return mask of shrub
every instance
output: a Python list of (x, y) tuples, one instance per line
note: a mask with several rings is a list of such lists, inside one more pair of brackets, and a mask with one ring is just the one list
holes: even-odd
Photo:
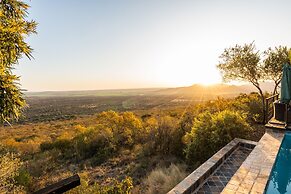
[[(196, 112), (198, 113), (202, 113), (206, 111), (210, 112), (211, 113), (219, 112), (225, 110), (241, 111), (247, 114), (247, 119), (249, 123), (259, 123), (263, 121), (263, 109), (261, 99), (261, 95), (256, 92), (252, 92), (254, 93), (246, 94), (241, 94), (238, 96), (232, 99), (226, 99), (218, 97), (217, 99), (205, 102), (205, 103), (198, 104), (196, 107)], [(267, 94), (266, 92), (265, 96), (269, 96), (268, 92)]]
[(112, 132), (108, 129), (106, 129), (100, 130), (95, 128), (84, 133), (76, 136), (73, 140), (74, 145), (76, 153), (78, 159), (84, 159), (89, 158), (94, 156), (94, 164), (98, 164), (102, 162), (114, 153), (115, 149), (114, 141)]
[(180, 127), (179, 126), (178, 120), (172, 117), (168, 116), (164, 116), (164, 117), (157, 119), (157, 120), (152, 118), (149, 120), (146, 127), (148, 132), (147, 134), (145, 147), (144, 152), (144, 153), (148, 155), (153, 154), (160, 154), (164, 155), (171, 154), (179, 156), (181, 156), (183, 152), (182, 136), (183, 138), (184, 133)]
[(250, 127), (246, 121), (246, 116), (238, 112), (226, 110), (212, 114), (208, 112), (202, 113), (197, 116), (194, 120), (192, 130), (184, 136), (184, 138), (186, 145), (186, 156), (188, 163), (192, 164), (198, 164), (204, 161), (233, 139), (236, 137), (242, 138), (246, 138), (251, 131)]
[(147, 121), (145, 126), (148, 132), (145, 142), (147, 143), (144, 146), (144, 153), (147, 155), (156, 154), (160, 154), (165, 155), (170, 153), (173, 151), (172, 148), (173, 143), (177, 140), (174, 135), (175, 131), (177, 128), (177, 120), (176, 122), (174, 118), (168, 116), (164, 116), (164, 117), (158, 119), (154, 119), (152, 118)]
[[(129, 134), (131, 135), (130, 140), (132, 141), (128, 141), (129, 145), (134, 145), (134, 144), (142, 142), (144, 138), (144, 132), (141, 120), (135, 116), (132, 112), (125, 112), (121, 114), (122, 118), (122, 122), (121, 129), (122, 127), (124, 132), (129, 131), (128, 135)], [(125, 139), (129, 139), (127, 136)]]
[[(263, 109), (261, 100), (261, 96), (257, 93), (252, 93), (248, 95), (246, 94), (242, 94), (237, 97), (232, 101), (231, 106), (235, 109), (241, 111), (245, 111), (243, 112), (247, 113), (247, 118), (249, 122), (252, 122), (259, 123), (263, 121)], [(268, 95), (267, 93), (266, 96)]]
[(150, 194), (162, 194), (166, 193), (170, 190), (177, 184), (185, 178), (187, 174), (185, 171), (185, 167), (180, 165), (171, 164), (168, 168), (157, 168), (151, 172), (145, 180), (144, 183), (146, 187), (147, 188), (145, 193)]
[(112, 179), (111, 182), (111, 184), (109, 185), (102, 186), (96, 183), (94, 184), (89, 184), (89, 181), (86, 175), (81, 177), (81, 185), (67, 192), (69, 194), (130, 194), (131, 191), (133, 187), (132, 180), (130, 177), (128, 177), (121, 181), (117, 181), (116, 179)]
[(155, 132), (155, 137), (154, 142), (155, 140), (155, 145), (156, 151), (162, 154), (168, 154), (172, 151), (171, 148), (172, 143), (177, 139), (174, 136), (175, 131), (177, 128), (177, 123), (174, 119), (174, 118), (167, 116), (165, 116), (158, 120), (158, 126), (154, 132)]
[(54, 147), (53, 143), (49, 142), (44, 142), (40, 144), (40, 148), (42, 152), (45, 151), (53, 149)]
[(41, 151), (53, 150), (54, 149), (60, 150), (62, 154), (61, 156), (65, 158), (70, 158), (74, 155), (73, 144), (71, 140), (65, 139), (59, 139), (53, 142), (45, 142), (41, 144), (40, 143), (40, 147)]
[[(38, 177), (42, 176), (46, 174), (50, 174), (51, 172), (56, 171), (58, 163), (57, 162), (58, 156), (62, 154), (61, 153), (60, 150), (56, 149), (51, 149), (53, 150), (42, 152), (41, 152), (33, 156), (29, 162), (26, 167), (29, 173), (34, 177)], [(61, 165), (63, 165), (63, 162), (61, 162)]]
[(4, 149), (6, 148), (1, 147), (0, 160), (0, 193), (22, 193), (23, 191), (22, 187), (17, 185), (16, 182), (15, 177), (18, 176), (20, 167), (21, 167), (22, 163), (19, 158), (18, 154), (16, 154), (7, 150)]
[(121, 113), (119, 114), (113, 111), (106, 111), (108, 112), (103, 112), (97, 115), (97, 123), (99, 124), (100, 128), (104, 128), (109, 129), (112, 131), (114, 137), (113, 137), (115, 141), (117, 146), (132, 146), (136, 143), (140, 143), (142, 139), (143, 135), (143, 131), (142, 124), (141, 120), (135, 116), (132, 112), (127, 112)]
[(232, 101), (231, 99), (227, 99), (219, 97), (218, 98), (214, 100), (206, 101), (205, 103), (201, 103), (197, 105), (196, 106), (196, 111), (198, 114), (207, 111), (211, 113), (215, 113), (221, 111), (231, 108), (230, 103)]
[(18, 175), (15, 178), (17, 184), (23, 186), (28, 189), (30, 186), (32, 182), (32, 178), (28, 171), (22, 168), (21, 168)]
[(107, 112), (103, 112), (97, 115), (97, 121), (95, 126), (90, 128), (83, 129), (81, 126), (77, 126), (77, 129), (81, 129), (78, 134), (74, 138), (70, 140), (64, 139), (58, 140), (52, 143), (45, 143), (41, 144), (41, 150), (60, 149), (65, 155), (70, 154), (71, 156), (75, 155), (78, 160), (84, 159), (91, 158), (94, 164), (99, 164), (104, 161), (110, 156), (118, 149), (115, 148), (126, 147), (133, 147), (136, 143), (140, 143), (144, 136), (142, 123), (133, 113), (129, 112), (125, 112), (119, 114), (113, 111), (109, 111)]
[(132, 180), (130, 177), (128, 177), (126, 178), (120, 182), (115, 179), (114, 180), (112, 185), (105, 187), (102, 188), (100, 194), (129, 194), (133, 187)]

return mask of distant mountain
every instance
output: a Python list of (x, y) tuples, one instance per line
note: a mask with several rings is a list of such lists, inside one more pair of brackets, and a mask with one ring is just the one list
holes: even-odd
[[(194, 85), (187, 87), (182, 87), (172, 88), (162, 89), (158, 91), (155, 92), (156, 95), (174, 95), (187, 97), (191, 96), (198, 97), (209, 97), (209, 98), (217, 96), (230, 97), (235, 96), (241, 93), (246, 93), (257, 92), (257, 90), (254, 86), (250, 85), (235, 85), (221, 84), (217, 84), (206, 86), (198, 84), (194, 84)], [(270, 83), (263, 83), (261, 88), (265, 91), (271, 92), (273, 89), (273, 85)]]
[[(217, 84), (206, 86), (199, 84), (195, 84), (187, 87), (165, 88), (156, 88), (134, 89), (125, 89), (103, 90), (76, 91), (56, 91), (34, 92), (25, 92), (26, 97), (61, 97), (96, 96), (133, 96), (156, 95), (172, 95), (184, 97), (207, 97), (211, 98), (217, 96), (230, 97), (235, 96), (241, 93), (246, 93), (255, 92), (258, 90), (254, 86), (250, 85), (237, 85), (221, 84)], [(262, 86), (263, 90), (270, 92), (273, 90), (273, 85), (270, 83), (263, 83)]]

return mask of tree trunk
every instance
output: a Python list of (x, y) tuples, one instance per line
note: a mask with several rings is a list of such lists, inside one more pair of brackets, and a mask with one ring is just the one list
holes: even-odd
[(266, 115), (265, 102), (265, 98), (263, 93), (261, 89), (258, 85), (254, 84), (253, 84), (259, 91), (259, 93), (261, 97), (263, 112), (263, 119), (262, 123), (265, 124), (266, 122)]
[(279, 86), (280, 82), (276, 82), (275, 80), (275, 86), (273, 91), (273, 95), (275, 95), (277, 92), (278, 84)]
[(260, 89), (261, 100), (262, 100), (263, 114), (263, 124), (267, 123), (266, 122), (266, 112), (267, 110), (265, 108), (265, 98), (261, 90)]

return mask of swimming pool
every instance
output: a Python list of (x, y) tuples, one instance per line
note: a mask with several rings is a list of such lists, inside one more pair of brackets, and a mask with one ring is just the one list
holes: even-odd
[(271, 172), (265, 192), (265, 194), (284, 194), (291, 193), (291, 133), (287, 132), (289, 133), (286, 133), (283, 140), (278, 154), (276, 158), (276, 160)]

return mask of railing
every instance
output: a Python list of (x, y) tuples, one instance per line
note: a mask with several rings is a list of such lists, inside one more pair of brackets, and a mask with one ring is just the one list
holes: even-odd
[(276, 94), (271, 96), (267, 98), (266, 97), (265, 104), (265, 113), (264, 124), (266, 124), (274, 115), (274, 102), (279, 99), (279, 94)]

